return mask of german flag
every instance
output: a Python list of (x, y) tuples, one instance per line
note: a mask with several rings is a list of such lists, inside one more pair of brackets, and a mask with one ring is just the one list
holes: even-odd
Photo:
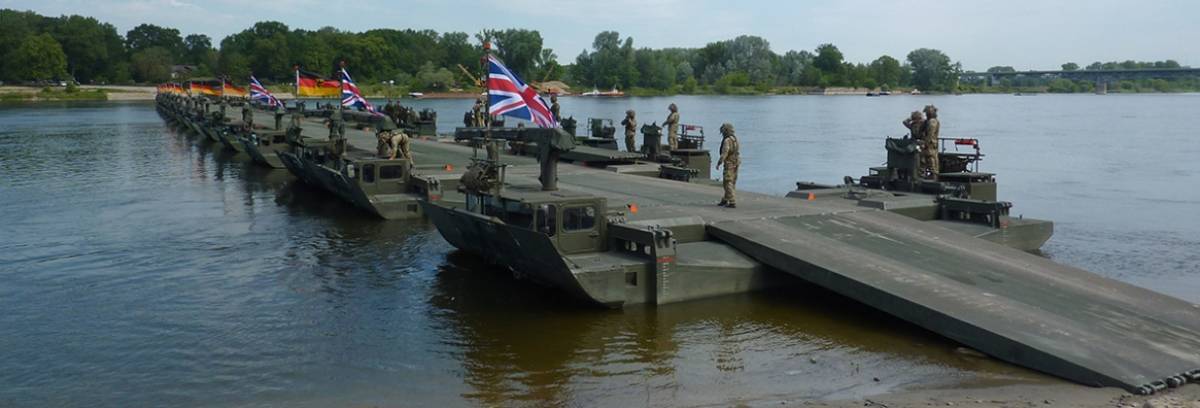
[(296, 96), (301, 97), (313, 97), (340, 98), (341, 94), (341, 85), (339, 81), (326, 79), (317, 74), (296, 68)]
[(222, 88), (223, 95), (227, 96), (246, 97), (248, 94), (245, 88), (236, 86), (232, 82), (227, 79), (223, 80)]
[(190, 93), (194, 95), (199, 95), (222, 96), (222, 82), (219, 80), (197, 80), (195, 81), (190, 81), (189, 84)]

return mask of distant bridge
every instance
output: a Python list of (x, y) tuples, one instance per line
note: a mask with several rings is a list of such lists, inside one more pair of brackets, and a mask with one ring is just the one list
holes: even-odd
[(1151, 79), (1171, 79), (1200, 77), (1200, 68), (1147, 68), (1143, 69), (1087, 70), (1076, 70), (1072, 71), (1056, 70), (1002, 72), (967, 72), (959, 75), (960, 80), (967, 81), (973, 81), (986, 80), (987, 86), (992, 86), (1002, 78), (1034, 77), (1049, 79), (1055, 79), (1088, 80), (1096, 83), (1098, 92), (1103, 92), (1109, 83), (1124, 80)]

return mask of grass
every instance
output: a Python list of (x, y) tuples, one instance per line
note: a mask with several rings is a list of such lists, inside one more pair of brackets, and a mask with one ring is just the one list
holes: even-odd
[(28, 88), (0, 88), (0, 101), (100, 101), (107, 100), (107, 90), (100, 89), (88, 90), (84, 90), (72, 87), (60, 89), (47, 87), (39, 90), (35, 90)]

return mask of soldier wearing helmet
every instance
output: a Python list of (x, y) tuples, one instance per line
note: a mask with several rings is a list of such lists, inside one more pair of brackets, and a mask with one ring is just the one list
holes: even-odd
[(678, 148), (678, 131), (680, 120), (680, 118), (677, 107), (674, 103), (671, 103), (668, 108), (670, 113), (662, 126), (668, 129), (668, 142), (670, 150), (674, 150)]
[(635, 112), (632, 110), (627, 110), (625, 117), (621, 123), (624, 127), (625, 143), (628, 152), (637, 152), (635, 139), (637, 127), (637, 122), (635, 118)]
[(909, 118), (905, 119), (902, 123), (905, 128), (909, 130), (909, 134), (911, 138), (919, 138), (923, 137), (922, 133), (925, 119), (922, 113), (918, 111), (913, 111)]
[(931, 179), (936, 179), (940, 171), (939, 154), (938, 155), (939, 144), (940, 122), (937, 117), (937, 108), (933, 105), (927, 105), (924, 109), (926, 119), (922, 127), (923, 146), (922, 151), (923, 164)]
[(725, 166), (722, 183), (724, 190), (724, 196), (718, 205), (730, 208), (736, 208), (736, 183), (740, 164), (739, 143), (735, 134), (733, 125), (729, 123), (725, 123), (719, 128), (723, 138), (720, 149), (720, 157), (716, 165), (717, 170), (721, 169), (722, 163)]

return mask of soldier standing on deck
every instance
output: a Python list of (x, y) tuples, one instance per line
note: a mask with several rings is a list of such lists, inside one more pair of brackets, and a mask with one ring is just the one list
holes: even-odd
[(485, 126), (484, 117), (485, 112), (483, 112), (484, 106), (483, 97), (478, 97), (472, 109), (472, 113), (474, 122), (473, 127), (481, 127)]
[(637, 152), (635, 139), (637, 126), (637, 122), (635, 118), (635, 112), (632, 110), (627, 110), (625, 117), (621, 123), (624, 127), (625, 142), (628, 152)]
[(675, 150), (678, 146), (678, 127), (680, 119), (677, 107), (673, 102), (668, 108), (670, 113), (662, 125), (668, 129), (668, 142), (670, 150)]
[(328, 121), (330, 130), (329, 134), (329, 138), (334, 146), (334, 153), (340, 156), (343, 152), (343, 140), (345, 129), (342, 106), (340, 104), (337, 108), (333, 110)]
[(924, 109), (926, 119), (923, 125), (921, 133), (923, 137), (924, 143), (922, 147), (922, 155), (931, 178), (936, 179), (940, 171), (940, 166), (938, 154), (939, 144), (940, 123), (937, 117), (937, 108), (933, 105), (927, 105)]
[(253, 130), (253, 119), (254, 117), (252, 109), (249, 102), (242, 103), (241, 113), (243, 122), (247, 130)]
[(922, 133), (925, 119), (922, 113), (918, 111), (913, 111), (909, 118), (905, 119), (902, 123), (905, 128), (909, 130), (909, 134), (911, 138), (919, 138), (923, 137)]
[(729, 123), (725, 123), (720, 127), (720, 131), (723, 137), (720, 150), (720, 157), (716, 165), (716, 169), (720, 169), (722, 164), (724, 164), (723, 180), (724, 196), (718, 205), (730, 208), (736, 208), (736, 195), (735, 188), (740, 164), (739, 143), (735, 135), (733, 125)]
[(552, 93), (551, 98), (551, 103), (550, 110), (552, 114), (553, 118), (555, 122), (560, 122), (560, 106), (558, 102), (557, 95)]
[(281, 99), (276, 106), (274, 114), (275, 126), (275, 130), (282, 130), (282, 120), (287, 111), (284, 103)]

